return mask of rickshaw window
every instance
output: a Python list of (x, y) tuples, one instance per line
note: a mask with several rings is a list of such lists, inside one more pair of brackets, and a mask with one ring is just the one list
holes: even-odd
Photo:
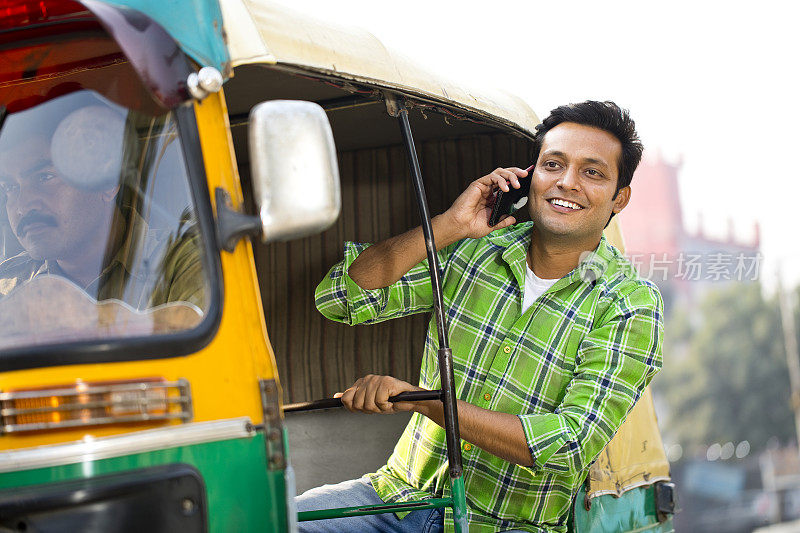
[[(42, 132), (19, 124), (24, 114), (35, 115), (37, 105), (9, 115), (0, 133), (0, 296), (0, 333), (0, 361), (0, 371), (55, 365), (104, 362), (180, 356), (198, 350), (210, 341), (218, 326), (221, 310), (220, 265), (194, 110), (186, 106), (160, 116), (134, 112), (86, 89), (73, 91), (38, 105), (47, 107), (51, 101), (61, 100), (61, 123), (46, 126), (51, 138), (44, 142)], [(68, 157), (82, 131), (87, 124), (102, 118), (109, 119), (122, 133), (111, 128), (93, 137), (123, 139), (115, 161)], [(39, 134), (27, 152), (50, 152), (39, 175), (29, 180), (20, 168), (2, 168), (2, 141), (14, 135), (13, 131)], [(97, 214), (104, 206), (114, 213), (108, 216), (105, 233), (94, 232), (94, 239), (80, 240), (80, 220), (66, 216), (70, 212), (41, 197), (56, 182), (60, 198), (91, 197), (80, 217), (101, 226)], [(83, 265), (83, 271), (57, 252), (59, 240), (101, 249), (95, 265)], [(88, 168), (104, 166), (118, 167), (119, 182), (107, 182), (113, 170), (89, 172)], [(0, 85), (0, 105), (9, 102), (8, 93)], [(24, 154), (13, 146), (15, 160), (22, 161)], [(123, 178), (126, 172), (137, 177), (132, 184)]]

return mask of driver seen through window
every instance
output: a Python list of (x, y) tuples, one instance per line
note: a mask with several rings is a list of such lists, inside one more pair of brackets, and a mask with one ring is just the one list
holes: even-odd
[(77, 91), (8, 116), (0, 134), (0, 219), (5, 226), (0, 272), (0, 347), (112, 336), (131, 336), (189, 329), (200, 323), (207, 305), (208, 284), (202, 261), (202, 244), (191, 199), (176, 126), (171, 114), (155, 118), (127, 110), (90, 91)]

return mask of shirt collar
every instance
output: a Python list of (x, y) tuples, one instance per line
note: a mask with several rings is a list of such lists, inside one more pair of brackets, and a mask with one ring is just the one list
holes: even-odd
[(61, 275), (66, 277), (60, 267), (58, 266), (57, 261), (48, 259), (41, 263), (35, 271), (32, 277), (38, 276), (44, 274), (54, 274)]
[(603, 234), (600, 241), (596, 249), (592, 251), (583, 253), (579, 263), (574, 272), (580, 279), (591, 282), (598, 280), (608, 269), (610, 263), (615, 257), (612, 247)]
[(496, 246), (505, 248), (501, 255), (503, 259), (509, 266), (516, 280), (521, 288), (524, 287), (524, 282), (526, 274), (526, 261), (527, 253), (531, 240), (533, 226), (532, 222), (528, 221), (511, 226), (509, 228), (491, 233), (487, 237), (488, 241)]
[(124, 237), (122, 243), (102, 273), (101, 277), (118, 264), (130, 275), (136, 274), (135, 269), (133, 264), (136, 254), (147, 254), (151, 251), (147, 245), (148, 226), (142, 217), (132, 207), (128, 219), (125, 223)]
[[(506, 229), (491, 233), (487, 237), (489, 242), (504, 249), (501, 255), (511, 269), (520, 287), (524, 287), (525, 271), (528, 249), (530, 245), (533, 226), (533, 222), (528, 221), (514, 225)], [(552, 290), (557, 290), (576, 281), (582, 281), (592, 283), (599, 279), (608, 269), (609, 264), (615, 257), (614, 251), (604, 235), (601, 235), (600, 242), (594, 250), (582, 254), (579, 264), (570, 272), (553, 285)]]

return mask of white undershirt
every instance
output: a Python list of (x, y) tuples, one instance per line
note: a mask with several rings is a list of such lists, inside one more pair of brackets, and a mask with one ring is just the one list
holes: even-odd
[(535, 275), (528, 265), (526, 260), (526, 274), (523, 300), (522, 311), (523, 314), (536, 300), (540, 296), (555, 283), (558, 279), (542, 279)]

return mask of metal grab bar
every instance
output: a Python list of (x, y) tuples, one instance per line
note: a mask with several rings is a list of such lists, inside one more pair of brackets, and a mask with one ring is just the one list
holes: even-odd
[[(284, 405), (283, 412), (296, 412), (344, 407), (340, 398), (326, 398), (318, 400), (305, 402), (301, 402)], [(389, 402), (437, 400), (442, 400), (442, 394), (440, 390), (408, 391), (388, 398)]]

